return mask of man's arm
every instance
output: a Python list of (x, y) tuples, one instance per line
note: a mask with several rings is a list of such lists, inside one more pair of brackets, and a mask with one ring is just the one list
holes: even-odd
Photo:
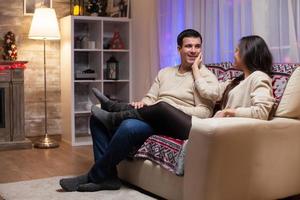
[(130, 103), (130, 105), (134, 107), (136, 109), (142, 108), (145, 105), (151, 105), (155, 103), (158, 98), (159, 84), (158, 77), (156, 77), (155, 80), (147, 94), (143, 97), (141, 101), (133, 102)]
[(160, 85), (159, 74), (158, 74), (154, 81), (154, 82), (151, 87), (147, 94), (145, 96), (141, 101), (142, 102), (146, 105), (151, 105), (155, 103), (157, 101), (159, 93), (160, 87)]
[(229, 80), (225, 82), (221, 82), (219, 83), (217, 79), (213, 73), (208, 70), (205, 66), (201, 66), (202, 69), (200, 70), (204, 70), (204, 69), (209, 72), (206, 72), (212, 74), (210, 75), (202, 76), (195, 80), (195, 89), (200, 93), (198, 94), (204, 98), (214, 101), (214, 102), (222, 100), (223, 94), (226, 88), (231, 82), (231, 80)]
[(155, 103), (157, 101), (159, 93), (160, 85), (159, 76), (160, 72), (159, 72), (154, 81), (154, 82), (151, 87), (147, 94), (143, 97), (141, 101), (133, 102), (130, 103), (130, 105), (134, 107), (136, 109), (142, 108), (145, 105), (151, 105)]
[(228, 84), (229, 83), (223, 84), (225, 83), (219, 83), (215, 75), (205, 67), (202, 63), (202, 53), (200, 53), (193, 63), (192, 68), (193, 75), (195, 82), (195, 87), (199, 93), (202, 97), (210, 100), (215, 102), (220, 100), (225, 89)]

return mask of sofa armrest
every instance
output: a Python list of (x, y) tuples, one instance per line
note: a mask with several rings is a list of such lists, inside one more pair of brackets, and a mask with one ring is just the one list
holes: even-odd
[(271, 121), (243, 118), (220, 118), (200, 119), (193, 117), (192, 122), (192, 128), (190, 134), (185, 161), (184, 199), (201, 199), (205, 200), (220, 199), (224, 200), (229, 199), (273, 199), (286, 196), (300, 192), (300, 121), (291, 119), (281, 118), (275, 118)]

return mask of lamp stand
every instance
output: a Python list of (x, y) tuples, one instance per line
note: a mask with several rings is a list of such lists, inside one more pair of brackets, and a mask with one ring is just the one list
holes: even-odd
[(50, 148), (54, 148), (59, 147), (59, 144), (54, 140), (48, 137), (47, 126), (47, 93), (46, 76), (46, 39), (43, 39), (44, 45), (44, 104), (45, 120), (45, 124), (44, 129), (45, 127), (45, 133), (44, 138), (41, 139), (34, 144), (34, 147), (39, 148), (43, 148), (45, 149)]

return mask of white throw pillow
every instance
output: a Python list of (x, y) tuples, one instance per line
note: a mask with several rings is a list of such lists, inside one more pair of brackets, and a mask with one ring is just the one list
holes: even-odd
[(297, 67), (289, 79), (286, 87), (281, 100), (276, 111), (275, 116), (277, 117), (296, 118), (300, 119), (300, 67)]

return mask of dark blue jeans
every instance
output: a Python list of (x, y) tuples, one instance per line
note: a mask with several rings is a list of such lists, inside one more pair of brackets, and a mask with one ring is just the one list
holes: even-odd
[(133, 119), (124, 120), (112, 136), (108, 134), (105, 128), (102, 123), (95, 118), (96, 117), (91, 116), (90, 122), (90, 126), (93, 142), (93, 147), (95, 163), (92, 167), (88, 174), (91, 181), (95, 183), (98, 183), (104, 180), (112, 178), (117, 177), (117, 172), (116, 165), (121, 161), (126, 158), (131, 151), (140, 147), (148, 137), (154, 134), (153, 129), (145, 122)]

